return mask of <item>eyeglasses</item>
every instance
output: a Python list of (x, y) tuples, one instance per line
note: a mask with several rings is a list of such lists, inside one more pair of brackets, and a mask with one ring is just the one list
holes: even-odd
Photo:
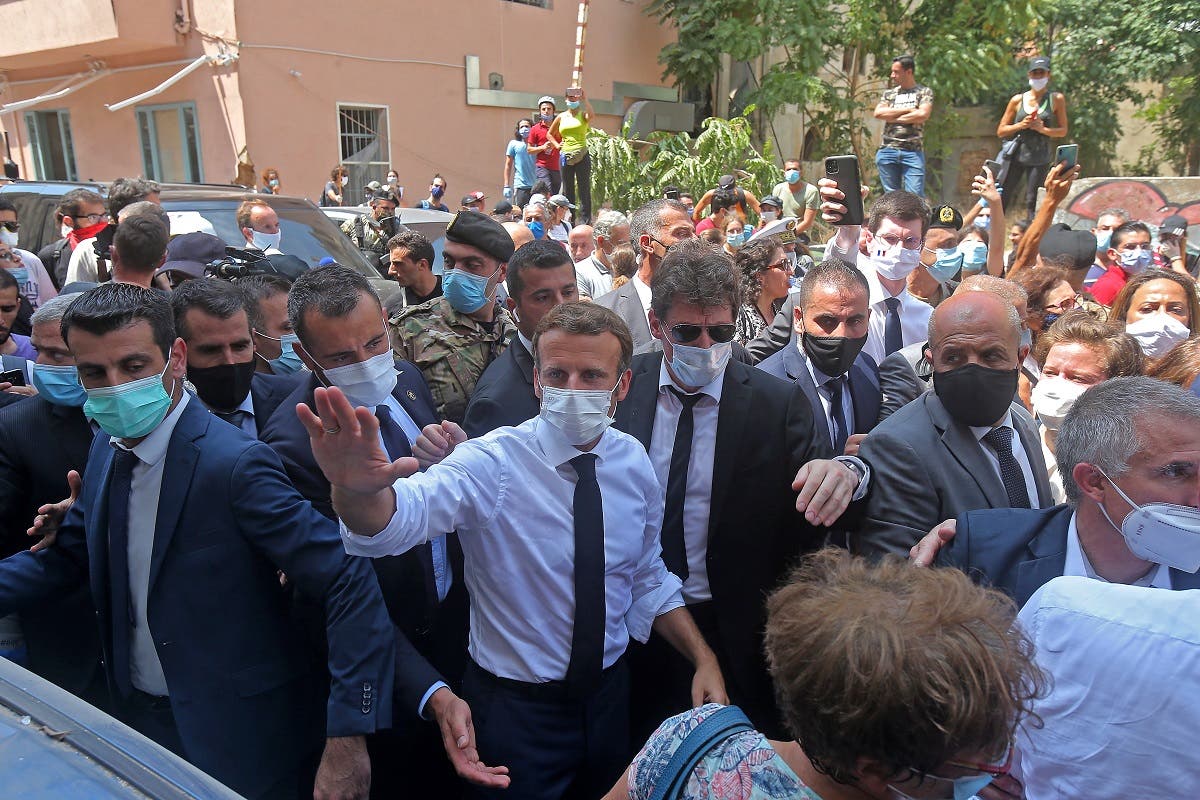
[(16, 232), (19, 230), (20, 226), (19, 222), (15, 220), (10, 221), (6, 221), (0, 222), (0, 227), (2, 227), (10, 232)]
[(710, 338), (717, 343), (727, 343), (733, 340), (736, 332), (736, 326), (732, 324), (701, 325), (682, 323), (671, 327), (668, 332), (673, 342), (680, 344), (686, 344), (697, 340), (703, 331), (707, 331)]
[(789, 258), (785, 255), (782, 259), (774, 263), (769, 264), (764, 268), (765, 270), (776, 269), (786, 270), (790, 264)]
[(1044, 311), (1048, 311), (1053, 313), (1066, 312), (1079, 307), (1081, 303), (1081, 298), (1077, 295), (1065, 299), (1056, 304), (1044, 306)]
[[(74, 215), (73, 218), (77, 220), (84, 220), (84, 219), (93, 224), (97, 224), (106, 219), (106, 215), (101, 213), (94, 213), (96, 214)], [(72, 216), (71, 214), (66, 216)]]
[(0, 260), (8, 261), (14, 263), (21, 263), (21, 258), (17, 253), (10, 251), (0, 252)]
[(965, 769), (973, 770), (996, 777), (1006, 776), (1011, 772), (1013, 756), (1013, 747), (1010, 745), (1007, 750), (1004, 758), (999, 762), (990, 764), (984, 763), (950, 760), (948, 764)]
[(909, 237), (902, 240), (900, 237), (893, 235), (884, 235), (874, 237), (886, 243), (889, 248), (894, 247), (898, 244), (902, 244), (903, 248), (913, 250), (923, 247), (924, 238), (918, 237)]

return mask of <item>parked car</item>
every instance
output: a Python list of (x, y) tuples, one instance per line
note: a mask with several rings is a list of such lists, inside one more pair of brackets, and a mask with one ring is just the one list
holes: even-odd
[[(239, 186), (224, 185), (164, 183), (160, 201), (167, 212), (196, 212), (211, 224), (215, 232), (228, 246), (245, 247), (245, 241), (236, 223), (236, 211), (241, 202), (250, 197), (263, 197), (279, 215), (282, 250), (301, 259), (310, 267), (318, 265), (322, 259), (332, 257), (337, 263), (353, 268), (369, 278), (383, 298), (397, 290), (396, 283), (386, 278), (386, 269), (369, 263), (332, 221), (307, 199), (282, 195), (256, 195)], [(34, 253), (59, 238), (58, 224), (54, 219), (54, 213), (64, 193), (76, 188), (86, 188), (104, 194), (107, 185), (97, 183), (45, 181), (17, 181), (0, 187), (0, 195), (10, 199), (17, 208), (21, 226), (18, 246)]]
[(5, 797), (27, 800), (60, 800), (64, 798), (86, 798), (90, 800), (123, 800), (129, 798), (149, 798), (153, 800), (239, 800), (240, 796), (194, 766), (84, 701), (6, 659), (0, 658), (0, 782)]
[[(404, 227), (422, 234), (433, 246), (435, 253), (435, 263), (431, 265), (434, 273), (441, 275), (444, 270), (442, 255), (444, 244), (445, 231), (455, 214), (432, 209), (408, 208), (397, 208), (396, 216)], [(370, 209), (364, 206), (348, 207), (323, 207), (319, 209), (340, 227), (345, 222), (365, 213), (370, 213)], [(386, 275), (389, 266), (385, 258), (379, 269)]]

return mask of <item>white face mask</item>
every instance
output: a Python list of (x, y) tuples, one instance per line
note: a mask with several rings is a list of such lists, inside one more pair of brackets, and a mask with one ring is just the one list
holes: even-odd
[(1105, 475), (1118, 494), (1133, 508), (1119, 526), (1113, 522), (1101, 504), (1100, 509), (1111, 525), (1121, 532), (1131, 552), (1139, 558), (1190, 573), (1200, 571), (1200, 509), (1158, 502), (1138, 506), (1109, 477)]
[(1033, 408), (1039, 419), (1048, 430), (1055, 431), (1059, 430), (1066, 415), (1077, 398), (1090, 387), (1057, 376), (1041, 378), (1031, 392)]
[(252, 230), (252, 238), (253, 244), (257, 249), (265, 251), (270, 248), (278, 248), (281, 238), (281, 232), (270, 234)]
[(539, 416), (562, 433), (569, 443), (575, 446), (586, 445), (598, 439), (613, 422), (610, 412), (613, 393), (619, 384), (611, 390), (578, 390), (558, 388), (541, 385), (542, 393)]
[(64, 222), (60, 227), (60, 238), (66, 238), (70, 234), (73, 229), (71, 226)]
[(1029, 78), (1029, 84), (1032, 89), (1036, 91), (1041, 91), (1045, 89), (1049, 82), (1049, 78)]
[(343, 186), (347, 185), (348, 181), (348, 176), (342, 176), (340, 179), (340, 184)]
[(322, 369), (325, 379), (331, 384), (342, 390), (353, 405), (373, 408), (384, 403), (397, 385), (397, 373), (393, 354), (390, 349), (364, 361), (328, 369)]
[(868, 247), (869, 261), (881, 277), (891, 280), (899, 280), (907, 277), (920, 264), (921, 249), (911, 250), (903, 248), (902, 243), (898, 241), (895, 246), (889, 247), (883, 239), (874, 239)]
[(778, 217), (778, 213), (772, 210), (763, 210), (761, 213), (761, 217), (763, 222), (770, 222), (776, 220)]
[(1126, 332), (1135, 338), (1148, 358), (1156, 359), (1162, 357), (1180, 343), (1188, 339), (1191, 334), (1190, 330), (1173, 316), (1160, 312), (1156, 312), (1126, 326)]
[(732, 356), (732, 342), (714, 343), (709, 349), (682, 345), (672, 342), (673, 355), (670, 361), (671, 370), (676, 378), (683, 386), (694, 387), (706, 386), (723, 373)]
[(12, 232), (0, 227), (0, 241), (12, 248), (17, 247), (19, 236), (18, 232)]

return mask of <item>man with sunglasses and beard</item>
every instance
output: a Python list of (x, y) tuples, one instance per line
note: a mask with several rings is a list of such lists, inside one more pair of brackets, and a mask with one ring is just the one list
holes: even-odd
[[(834, 459), (830, 438), (814, 434), (813, 409), (800, 388), (732, 359), (736, 309), (740, 306), (739, 282), (730, 259), (696, 239), (675, 244), (654, 273), (649, 326), (662, 351), (634, 356), (630, 392), (617, 408), (615, 427), (636, 437), (646, 448), (665, 497), (661, 538), (664, 564), (683, 581), (683, 598), (706, 640), (715, 651), (732, 701), (745, 711), (759, 731), (782, 733), (763, 656), (764, 598), (799, 553), (822, 546), (826, 530), (866, 488), (867, 469), (856, 457)], [(631, 649), (635, 740), (650, 733), (663, 719), (690, 708), (691, 668), (656, 635), (645, 645)]]

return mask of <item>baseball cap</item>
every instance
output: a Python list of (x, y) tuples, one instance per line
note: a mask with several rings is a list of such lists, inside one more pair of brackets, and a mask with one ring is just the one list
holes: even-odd
[(178, 271), (196, 278), (203, 277), (208, 264), (222, 260), (226, 254), (224, 242), (216, 236), (200, 232), (181, 234), (173, 239), (168, 244), (165, 263), (156, 271), (156, 275), (171, 271)]
[(1028, 68), (1028, 71), (1041, 70), (1050, 71), (1050, 58), (1043, 56), (1038, 56), (1030, 60)]
[(957, 231), (961, 230), (963, 223), (963, 218), (960, 212), (956, 209), (949, 205), (941, 205), (932, 209), (930, 229), (939, 228)]
[(369, 190), (373, 192), (378, 191), (383, 187), (380, 182), (376, 180), (372, 180), (366, 184), (365, 189)]
[(548, 202), (556, 206), (568, 208), (572, 210), (576, 208), (565, 195), (557, 194), (550, 197)]
[(1054, 259), (1064, 256), (1068, 257), (1074, 269), (1079, 270), (1091, 267), (1095, 261), (1096, 251), (1096, 237), (1089, 231), (1072, 229), (1064, 223), (1058, 223), (1047, 230), (1040, 241), (1038, 251), (1043, 260)]
[(772, 206), (778, 209), (782, 209), (782, 201), (778, 198), (772, 195), (760, 200), (760, 206)]
[(168, 213), (170, 224), (170, 235), (174, 237), (190, 233), (200, 232), (215, 235), (215, 229), (211, 222), (195, 211), (176, 211)]
[(1164, 219), (1160, 226), (1159, 233), (1175, 236), (1182, 236), (1186, 231), (1188, 223), (1187, 219), (1180, 215), (1172, 215)]
[(486, 195), (482, 192), (477, 190), (462, 197), (461, 205), (466, 205), (484, 200), (486, 199)]
[(728, 189), (733, 187), (736, 183), (736, 178), (732, 175), (726, 174), (728, 175), (722, 175), (718, 180), (718, 187), (722, 189)]
[(494, 206), (492, 213), (494, 215), (506, 215), (511, 213), (514, 207), (510, 201), (502, 200)]
[(538, 101), (537, 105), (539, 106), (544, 103), (549, 103), (556, 107), (556, 101), (554, 97), (550, 96), (542, 96)]

